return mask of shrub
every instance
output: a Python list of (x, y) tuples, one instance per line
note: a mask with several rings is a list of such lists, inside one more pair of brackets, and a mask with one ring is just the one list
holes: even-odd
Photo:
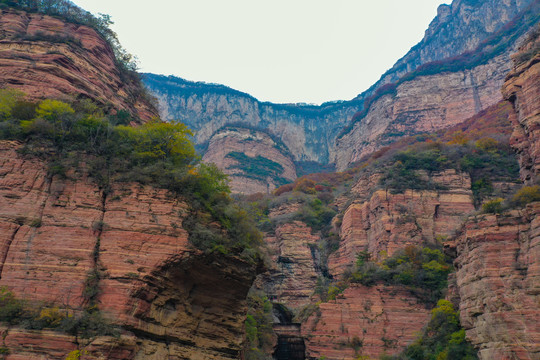
[(490, 200), (486, 202), (482, 205), (482, 210), (484, 213), (501, 214), (503, 211), (503, 203), (504, 199), (500, 198), (495, 198), (497, 199)]
[(370, 260), (370, 255), (367, 251), (362, 251), (357, 254), (357, 259), (354, 271), (348, 275), (347, 281), (362, 283), (363, 285), (370, 286), (380, 282), (388, 284), (404, 285), (421, 291), (414, 293), (421, 299), (428, 303), (432, 303), (441, 297), (443, 292), (447, 286), (447, 278), (452, 269), (451, 260), (443, 254), (441, 250), (428, 247), (407, 246), (406, 248), (397, 252), (391, 257), (384, 260), (380, 263), (375, 263)]
[(265, 354), (271, 353), (273, 348), (275, 335), (272, 328), (273, 324), (272, 311), (273, 305), (264, 294), (256, 291), (251, 291), (248, 295), (248, 313), (245, 322), (246, 342), (244, 346), (244, 354), (246, 360), (266, 359)]
[(18, 321), (21, 317), (23, 313), (23, 302), (15, 298), (12, 292), (11, 292), (3, 285), (0, 289), (0, 321), (4, 322), (13, 323)]
[(512, 203), (518, 206), (524, 206), (529, 203), (537, 201), (540, 201), (540, 186), (537, 185), (533, 186), (526, 186), (522, 188), (514, 195), (512, 199)]
[[(420, 337), (405, 349), (402, 354), (408, 359), (418, 360), (431, 359), (449, 360), (453, 359), (472, 360), (477, 359), (476, 351), (470, 343), (465, 339), (465, 332), (461, 327), (459, 319), (459, 313), (454, 309), (453, 304), (446, 300), (439, 300), (436, 307), (432, 310), (430, 321)], [(395, 358), (403, 358), (399, 356)]]

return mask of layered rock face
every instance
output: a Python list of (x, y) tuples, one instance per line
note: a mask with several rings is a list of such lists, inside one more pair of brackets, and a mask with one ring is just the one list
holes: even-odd
[(17, 297), (31, 302), (44, 303), (76, 311), (87, 305), (88, 278), (98, 271), (100, 280), (97, 284), (99, 309), (123, 330), (120, 339), (100, 337), (88, 341), (53, 332), (4, 329), (4, 342), (10, 350), (9, 359), (64, 359), (69, 352), (78, 349), (98, 358), (121, 359), (160, 359), (167, 358), (216, 359), (233, 359), (238, 357), (243, 339), (243, 325), (246, 309), (245, 299), (256, 272), (253, 266), (235, 258), (205, 255), (189, 246), (187, 232), (181, 227), (189, 206), (180, 199), (172, 197), (164, 190), (132, 184), (114, 184), (110, 192), (105, 193), (83, 174), (71, 174), (68, 179), (48, 178), (46, 164), (38, 160), (21, 158), (17, 153), (18, 143), (3, 141), (0, 145), (0, 285), (8, 287)]
[(313, 302), (313, 294), (319, 275), (316, 260), (311, 249), (316, 246), (320, 236), (312, 234), (312, 229), (301, 221), (295, 221), (279, 226), (275, 232), (275, 236), (267, 236), (265, 240), (272, 255), (272, 262), (275, 266), (261, 281), (262, 286), (274, 302), (284, 304), (290, 309), (296, 311)]
[(323, 357), (328, 360), (347, 359), (356, 359), (362, 356), (369, 358), (376, 358), (384, 354), (397, 354), (416, 337), (416, 335), (429, 320), (429, 310), (405, 289), (393, 286), (389, 287), (381, 286), (367, 287), (360, 285), (352, 285), (334, 300), (326, 303), (322, 303), (312, 316), (302, 326), (302, 332), (306, 340), (306, 355), (311, 359), (317, 359)]
[[(540, 203), (536, 202), (528, 205), (525, 209), (508, 211), (500, 215), (482, 215), (469, 219), (455, 241), (446, 245), (458, 255), (455, 261), (457, 288), (461, 321), (471, 342), (478, 348), (480, 359), (536, 359), (540, 357), (540, 332), (537, 327), (540, 319)], [(516, 66), (507, 78), (503, 92), (514, 108), (514, 113), (510, 115), (514, 130), (511, 141), (519, 156), (522, 181), (531, 184), (535, 182), (538, 171), (538, 127), (540, 103), (538, 40), (538, 36), (531, 38), (516, 57)]]
[(444, 186), (445, 190), (431, 191), (418, 191), (408, 190), (401, 194), (392, 194), (385, 190), (377, 190), (372, 195), (364, 193), (375, 186), (378, 176), (374, 175), (368, 178), (361, 178), (352, 191), (362, 198), (355, 201), (344, 211), (340, 232), (341, 243), (338, 250), (329, 258), (329, 269), (333, 275), (340, 275), (355, 263), (356, 255), (361, 251), (368, 251), (375, 260), (390, 256), (400, 249), (404, 248), (408, 245), (420, 245), (427, 242), (432, 243), (449, 236), (459, 229), (466, 215), (474, 212), (470, 177), (462, 173), (458, 173), (454, 170), (448, 170), (441, 173), (437, 173), (430, 176), (432, 181)]
[(450, 5), (446, 4), (440, 5), (437, 11), (437, 15), (426, 30), (424, 38), (402, 58), (396, 62), (392, 68), (383, 75), (375, 87), (388, 83), (393, 83), (407, 73), (413, 71), (421, 65), (431, 62), (453, 57), (472, 50), (480, 45), (483, 40), (496, 32), (534, 1), (530, 0), (507, 1), (493, 0), (482, 1), (472, 0), (455, 0)]
[[(535, 39), (527, 43), (516, 56), (516, 65), (509, 75), (503, 89), (503, 93), (506, 99), (511, 102), (514, 110), (510, 115), (510, 119), (514, 129), (511, 140), (513, 146), (516, 150), (518, 154), (520, 163), (520, 172), (522, 180), (528, 184), (533, 184), (540, 171), (540, 85), (540, 53), (537, 52), (540, 45), (540, 36)], [(534, 50), (536, 48), (536, 54), (532, 53), (530, 57), (521, 62), (520, 58), (525, 54)]]
[(219, 85), (196, 83), (173, 77), (145, 74), (144, 81), (149, 90), (157, 97), (162, 118), (170, 120), (177, 119), (185, 123), (196, 133), (195, 137), (196, 143), (203, 143), (209, 140), (215, 132), (229, 124), (262, 129), (269, 131), (280, 139), (287, 147), (297, 161), (316, 161), (322, 163), (329, 163), (329, 150), (333, 145), (334, 140), (340, 130), (356, 112), (362, 109), (362, 101), (355, 101), (324, 104), (320, 106), (296, 104), (276, 104), (261, 102), (247, 94)]
[[(313, 161), (336, 164), (339, 170), (381, 146), (392, 142), (400, 137), (416, 133), (443, 129), (461, 122), (502, 99), (499, 90), (511, 65), (510, 54), (514, 52), (519, 41), (515, 39), (496, 55), (476, 66), (465, 66), (461, 69), (449, 71), (442, 68), (427, 75), (417, 77), (409, 81), (403, 81), (403, 75), (416, 71), (422, 65), (463, 55), (470, 56), (478, 51), (477, 46), (486, 50), (485, 39), (496, 37), (511, 38), (513, 33), (501, 33), (519, 22), (522, 12), (528, 12), (531, 17), (537, 16), (538, 8), (533, 0), (506, 1), (491, 0), (485, 1), (456, 0), (450, 5), (442, 5), (422, 41), (414, 47), (387, 72), (376, 84), (353, 100), (336, 103), (325, 103), (320, 106), (261, 103), (249, 95), (218, 85), (191, 82), (176, 78), (146, 74), (145, 83), (159, 100), (161, 113), (165, 119), (180, 119), (197, 132), (196, 141), (203, 144), (218, 130), (227, 124), (241, 123), (267, 130), (280, 138), (294, 155), (296, 161)], [(369, 110), (362, 120), (350, 126), (350, 130), (342, 131), (344, 127), (350, 125), (353, 115), (364, 109), (364, 101), (374, 95), (386, 85), (400, 81), (395, 93), (380, 97), (369, 105)], [(519, 32), (524, 30), (518, 26), (514, 31)]]
[(206, 163), (214, 163), (228, 175), (232, 192), (245, 194), (262, 193), (268, 193), (287, 182), (293, 182), (296, 178), (296, 169), (292, 159), (286, 148), (275, 142), (269, 135), (258, 131), (234, 127), (227, 127), (218, 132), (210, 139), (208, 147), (202, 160)]
[(502, 100), (500, 89), (511, 66), (509, 54), (504, 54), (482, 65), (464, 71), (440, 73), (428, 76), (421, 76), (409, 81), (404, 82), (397, 86), (395, 93), (387, 94), (374, 101), (369, 110), (363, 118), (355, 123), (350, 131), (338, 139), (334, 155), (335, 162), (338, 169), (344, 169), (349, 165), (381, 147), (390, 143), (403, 136), (426, 132), (433, 132), (437, 130), (447, 128), (462, 122), (484, 109)]
[(2, 10), (0, 14), (0, 87), (8, 87), (22, 90), (33, 100), (48, 98), (62, 98), (66, 97), (89, 98), (112, 109), (124, 109), (144, 120), (148, 120), (157, 115), (157, 111), (148, 100), (140, 83), (136, 80), (127, 80), (117, 66), (113, 51), (106, 41), (91, 28), (66, 22), (54, 17), (14, 10)]
[(540, 203), (533, 203), (524, 211), (513, 211), (500, 215), (487, 215), (477, 217), (467, 222), (455, 245), (458, 256), (455, 262), (456, 268), (457, 287), (460, 298), (460, 312), (461, 322), (466, 331), (467, 337), (479, 350), (480, 359), (536, 359), (540, 357), (540, 333), (538, 326), (540, 319)]

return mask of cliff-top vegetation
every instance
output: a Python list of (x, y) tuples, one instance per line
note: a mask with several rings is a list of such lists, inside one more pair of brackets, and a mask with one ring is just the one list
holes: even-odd
[(119, 111), (115, 114), (104, 115), (99, 106), (88, 100), (81, 100), (70, 103), (49, 99), (37, 103), (26, 101), (22, 92), (3, 88), (0, 92), (0, 139), (18, 140), (24, 143), (20, 150), (21, 155), (38, 157), (49, 163), (49, 176), (70, 177), (76, 176), (77, 171), (86, 171), (105, 194), (109, 193), (112, 182), (136, 182), (170, 190), (172, 194), (187, 200), (191, 206), (192, 212), (183, 223), (190, 235), (190, 242), (196, 247), (207, 252), (217, 252), (239, 255), (251, 261), (258, 261), (261, 236), (246, 213), (232, 202), (226, 176), (213, 165), (201, 164), (193, 146), (190, 131), (183, 123), (163, 122), (157, 119), (137, 127), (127, 125), (133, 120), (127, 112)]

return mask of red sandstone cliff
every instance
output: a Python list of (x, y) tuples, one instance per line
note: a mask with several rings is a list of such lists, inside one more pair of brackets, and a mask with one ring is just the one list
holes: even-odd
[(90, 27), (69, 23), (54, 17), (39, 14), (13, 10), (1, 10), (0, 15), (0, 87), (9, 87), (21, 90), (32, 99), (74, 97), (91, 99), (111, 110), (126, 110), (143, 120), (148, 120), (157, 115), (157, 111), (149, 101), (142, 85), (137, 79), (128, 79), (118, 68), (112, 48), (97, 32)]
[(540, 294), (540, 203), (535, 203), (522, 210), (516, 210), (499, 215), (478, 216), (468, 221), (454, 245), (458, 256), (455, 262), (456, 269), (457, 288), (460, 300), (459, 307), (462, 325), (466, 329), (467, 337), (479, 350), (479, 357), (486, 360), (519, 359), (538, 359), (540, 355), (540, 308), (539, 304)]
[[(290, 182), (296, 180), (296, 169), (292, 159), (270, 136), (262, 132), (238, 127), (228, 127), (216, 133), (209, 141), (208, 148), (202, 160), (207, 163), (214, 163), (229, 176), (230, 186), (233, 193), (251, 194), (258, 193), (270, 193), (285, 182)], [(244, 163), (230, 156), (235, 153), (240, 153), (246, 156), (248, 162)]]
[(246, 309), (246, 296), (255, 275), (254, 267), (234, 257), (205, 255), (188, 245), (188, 234), (181, 226), (188, 206), (183, 200), (173, 197), (166, 191), (133, 184), (115, 184), (107, 195), (83, 174), (71, 174), (69, 179), (48, 178), (46, 164), (38, 160), (23, 158), (17, 154), (17, 142), (0, 142), (0, 285), (8, 287), (18, 298), (33, 302), (51, 303), (61, 308), (76, 311), (85, 305), (84, 286), (91, 271), (100, 271), (98, 306), (107, 317), (122, 329), (120, 338), (98, 337), (87, 341), (52, 331), (29, 331), (16, 328), (2, 328), (3, 344), (10, 352), (6, 359), (64, 359), (72, 350), (88, 351), (92, 358), (123, 359), (160, 359), (167, 358), (233, 359), (238, 357), (243, 339), (243, 325)]
[[(480, 215), (468, 219), (456, 240), (446, 244), (458, 254), (455, 263), (461, 321), (471, 342), (479, 349), (479, 357), (486, 360), (511, 359), (538, 359), (540, 355), (540, 242), (540, 203), (535, 202), (522, 209), (507, 211), (500, 215)], [(540, 119), (540, 72), (538, 48), (538, 31), (515, 57), (516, 62), (513, 70), (508, 76), (503, 89), (504, 96), (512, 103), (514, 110), (510, 117), (514, 130), (512, 137), (513, 145), (519, 156), (522, 180), (527, 184), (535, 184), (540, 166), (538, 123)]]
[[(509, 117), (514, 129), (512, 136), (512, 145), (516, 150), (519, 156), (522, 180), (528, 184), (534, 183), (540, 171), (540, 88), (540, 53), (537, 52), (540, 45), (540, 36), (535, 39), (527, 43), (515, 57), (515, 66), (508, 76), (503, 88), (503, 95), (512, 105), (514, 110)], [(536, 48), (536, 54), (532, 53)], [(528, 58), (526, 54), (531, 53)]]

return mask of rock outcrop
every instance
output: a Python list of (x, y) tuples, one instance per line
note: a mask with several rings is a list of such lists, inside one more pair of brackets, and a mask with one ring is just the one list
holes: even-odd
[(335, 164), (338, 169), (344, 169), (353, 162), (357, 161), (383, 146), (389, 144), (403, 136), (435, 131), (453, 126), (462, 122), (484, 109), (502, 100), (500, 89), (511, 66), (509, 54), (505, 54), (469, 70), (437, 73), (432, 75), (421, 76), (399, 84), (393, 92), (382, 96), (373, 102), (363, 118), (355, 122), (350, 131), (344, 134), (338, 139), (334, 153)]
[(214, 163), (228, 175), (232, 192), (245, 194), (262, 193), (269, 193), (285, 183), (291, 182), (296, 179), (296, 169), (292, 157), (284, 146), (272, 139), (269, 135), (259, 131), (235, 127), (226, 127), (220, 131), (216, 132), (209, 141), (208, 148), (202, 160), (206, 163)]
[[(480, 359), (536, 359), (540, 357), (540, 333), (538, 326), (540, 319), (540, 203), (535, 202), (522, 209), (507, 211), (499, 215), (477, 215), (466, 221), (458, 237), (446, 245), (456, 256), (456, 285), (461, 321), (468, 338), (478, 348)], [(514, 110), (510, 117), (514, 130), (511, 141), (519, 156), (521, 177), (526, 184), (534, 184), (537, 178), (539, 166), (538, 153), (538, 123), (540, 119), (540, 102), (538, 36), (537, 31), (515, 57), (515, 67), (508, 77), (503, 89), (504, 96), (512, 103)]]
[(455, 263), (461, 322), (466, 331), (467, 337), (479, 350), (480, 359), (537, 359), (540, 355), (540, 332), (538, 328), (540, 321), (540, 203), (534, 203), (522, 211), (515, 210), (501, 215), (482, 215), (469, 220), (453, 246), (458, 255)]
[(451, 169), (441, 173), (433, 174), (430, 180), (445, 187), (445, 190), (429, 191), (418, 191), (408, 190), (401, 194), (393, 194), (385, 190), (377, 190), (371, 195), (368, 191), (376, 186), (377, 175), (361, 178), (351, 191), (362, 198), (353, 202), (344, 212), (340, 233), (341, 242), (338, 250), (329, 258), (329, 269), (333, 275), (338, 276), (355, 263), (356, 255), (361, 251), (368, 251), (375, 260), (383, 259), (408, 245), (420, 246), (425, 243), (435, 243), (451, 235), (461, 227), (464, 217), (474, 211), (470, 177)]
[(416, 45), (388, 71), (384, 74), (374, 88), (389, 83), (395, 82), (404, 75), (415, 70), (423, 64), (454, 57), (464, 53), (473, 51), (487, 38), (503, 27), (522, 11), (526, 9), (534, 0), (503, 1), (495, 0), (480, 1), (462, 0), (457, 0), (449, 4), (441, 4), (437, 11), (437, 15), (426, 30), (424, 38)]
[(537, 36), (527, 43), (515, 57), (515, 66), (508, 76), (503, 89), (504, 96), (512, 104), (514, 111), (509, 115), (514, 129), (511, 140), (512, 145), (519, 155), (521, 179), (528, 184), (533, 184), (540, 171), (540, 85), (540, 54), (538, 50), (540, 46), (540, 37)]
[(376, 358), (384, 354), (396, 354), (413, 340), (429, 319), (429, 310), (405, 289), (393, 286), (389, 287), (381, 286), (367, 287), (360, 285), (352, 285), (334, 300), (320, 305), (302, 326), (302, 333), (306, 339), (306, 355), (311, 359), (317, 359), (323, 357), (328, 360), (347, 359), (356, 359), (362, 356), (369, 358)]
[(267, 236), (265, 240), (272, 255), (272, 262), (275, 266), (262, 280), (264, 290), (268, 293), (274, 302), (282, 304), (295, 311), (299, 311), (302, 307), (312, 303), (314, 290), (317, 283), (317, 279), (320, 274), (317, 270), (317, 266), (312, 248), (317, 246), (319, 235), (313, 235), (310, 227), (299, 220), (279, 226), (275, 232), (275, 236)]
[(148, 99), (144, 89), (137, 76), (131, 79), (119, 69), (111, 46), (92, 28), (67, 22), (58, 18), (35, 13), (11, 10), (0, 11), (0, 87), (7, 87), (23, 90), (32, 101), (47, 98), (88, 98), (112, 110), (126, 110), (144, 121), (157, 116), (157, 111)]
[(238, 357), (243, 339), (243, 326), (246, 310), (246, 296), (256, 274), (254, 266), (234, 257), (205, 255), (189, 245), (187, 232), (181, 227), (189, 207), (183, 200), (173, 197), (166, 191), (136, 184), (114, 184), (108, 193), (102, 190), (83, 173), (69, 175), (67, 179), (47, 177), (47, 167), (42, 161), (17, 155), (18, 143), (2, 141), (0, 145), (0, 278), (0, 286), (5, 286), (19, 298), (35, 303), (49, 304), (77, 312), (88, 303), (89, 278), (99, 272), (99, 281), (94, 284), (99, 308), (107, 318), (122, 329), (120, 339), (99, 337), (88, 342), (58, 333), (43, 331), (28, 331), (16, 328), (4, 329), (4, 345), (11, 350), (8, 359), (63, 359), (73, 350), (87, 351), (92, 354), (119, 353), (105, 357), (112, 359), (162, 359), (166, 357), (200, 359), (234, 359)]

